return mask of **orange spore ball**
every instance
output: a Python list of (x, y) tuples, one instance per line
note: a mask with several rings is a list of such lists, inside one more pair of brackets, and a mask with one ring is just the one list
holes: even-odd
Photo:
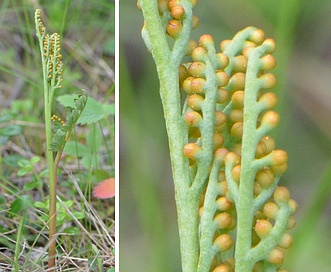
[(240, 90), (235, 92), (234, 92), (231, 97), (231, 99), (233, 107), (234, 108), (240, 109), (243, 108), (244, 104), (244, 91)]
[(275, 87), (277, 83), (277, 80), (274, 74), (270, 73), (266, 73), (259, 77), (259, 79), (261, 82), (261, 88), (265, 89), (269, 89)]
[(288, 189), (287, 188), (283, 186), (280, 186), (275, 189), (273, 197), (276, 203), (288, 203), (290, 199), (290, 193)]
[(220, 126), (224, 124), (225, 124), (226, 120), (226, 115), (221, 111), (215, 111), (215, 126)]
[(290, 234), (286, 232), (282, 237), (280, 243), (279, 242), (278, 246), (284, 249), (288, 249), (292, 247), (293, 243), (293, 238)]
[(235, 166), (234, 166), (232, 170), (232, 174), (233, 180), (237, 183), (239, 183), (240, 179), (241, 171), (241, 165), (239, 164)]
[(218, 92), (217, 103), (223, 103), (227, 101), (228, 99), (228, 91), (222, 88), (218, 88)]
[(228, 234), (222, 234), (218, 236), (214, 242), (214, 246), (215, 244), (219, 250), (219, 251), (223, 252), (229, 250), (232, 246), (233, 245), (233, 241), (230, 235)]
[(172, 7), (170, 13), (172, 17), (178, 20), (180, 20), (184, 17), (185, 13), (185, 12), (184, 8), (180, 5), (176, 5)]
[(222, 211), (226, 211), (230, 209), (231, 207), (232, 209), (232, 203), (224, 196), (220, 197), (216, 200), (216, 201), (218, 205), (219, 210)]
[(219, 69), (223, 69), (227, 67), (229, 63), (229, 59), (228, 56), (223, 53), (217, 53), (216, 55), (218, 59), (219, 65), (218, 69), (219, 67)]
[(243, 120), (243, 110), (241, 109), (233, 109), (230, 113), (230, 118), (231, 122), (242, 122)]
[(194, 62), (189, 66), (188, 70), (191, 75), (195, 77), (204, 77), (205, 73), (206, 65), (202, 62)]
[(166, 29), (168, 35), (174, 38), (177, 38), (179, 35), (181, 31), (183, 26), (181, 22), (179, 20), (173, 19), (168, 22)]
[(228, 85), (231, 90), (243, 90), (245, 86), (245, 82), (246, 74), (244, 73), (239, 72), (237, 73), (236, 73), (232, 76), (231, 77)]
[(245, 72), (247, 68), (247, 59), (246, 57), (242, 55), (237, 55), (239, 56), (234, 57), (233, 62), (233, 71), (236, 72)]
[(237, 154), (233, 152), (229, 152), (226, 156), (225, 158), (225, 162), (226, 164), (230, 164), (234, 165), (240, 163), (241, 158)]
[(276, 45), (274, 40), (269, 38), (270, 39), (266, 39), (263, 43), (263, 44), (266, 48), (266, 53), (270, 53), (269, 54), (274, 52), (276, 48)]
[(271, 186), (274, 182), (275, 179), (274, 174), (270, 169), (263, 169), (259, 171), (258, 171), (256, 175), (255, 180), (260, 184), (262, 188), (267, 188)]
[(218, 227), (221, 229), (225, 229), (229, 227), (230, 226), (232, 222), (232, 218), (230, 214), (226, 212), (221, 212), (214, 217), (214, 222), (215, 220), (218, 224)]
[(265, 36), (263, 31), (260, 29), (258, 29), (253, 32), (249, 38), (250, 41), (254, 42), (254, 43), (259, 45), (260, 44), (263, 42)]
[(216, 74), (218, 85), (219, 87), (223, 87), (227, 85), (229, 81), (229, 77), (228, 74), (220, 70), (221, 71), (217, 71)]
[(203, 48), (214, 47), (214, 41), (211, 35), (207, 34), (205, 34), (200, 37), (199, 42), (200, 46), (205, 47)]
[(269, 254), (266, 259), (267, 259), (267, 261), (273, 264), (282, 264), (284, 261), (284, 253), (281, 249), (277, 248), (274, 248)]
[(189, 143), (184, 146), (184, 151), (183, 149), (184, 154), (187, 158), (195, 160), (198, 156), (202, 149), (201, 148), (198, 144), (194, 143)]
[(287, 229), (291, 229), (295, 227), (294, 226), (296, 225), (296, 222), (293, 216), (290, 216), (288, 220), (288, 224)]
[(270, 167), (272, 171), (273, 171), (275, 175), (280, 175), (284, 174), (287, 170), (288, 166), (287, 163), (286, 163), (279, 165), (275, 165)]
[(206, 82), (207, 81), (203, 78), (193, 78), (191, 82), (191, 88), (192, 92), (196, 93), (200, 93), (202, 92)]
[(197, 94), (193, 94), (189, 96), (188, 99), (187, 104), (188, 102), (188, 106), (194, 110), (201, 110), (201, 106), (204, 101), (204, 99), (201, 95)]
[(274, 111), (267, 111), (263, 116), (261, 121), (261, 125), (265, 125), (272, 128), (277, 126), (280, 118), (278, 113)]
[(187, 94), (192, 94), (193, 92), (191, 86), (192, 80), (195, 78), (191, 76), (187, 77), (183, 82), (183, 83), (182, 87)]
[(193, 61), (198, 62), (204, 61), (204, 60), (208, 54), (205, 48), (201, 46), (197, 46), (199, 47), (194, 48), (191, 54)]
[(293, 216), (294, 212), (295, 214), (298, 208), (298, 205), (296, 201), (292, 199), (290, 199), (288, 204), (290, 208), (291, 212), (291, 216), (292, 214)]
[(185, 114), (185, 118), (184, 118), (186, 123), (190, 126), (194, 127), (198, 127), (203, 118), (198, 112), (194, 111), (190, 111)]
[(257, 220), (257, 221), (254, 228), (257, 235), (261, 238), (267, 237), (270, 233), (273, 227), (273, 226), (268, 220), (262, 219), (261, 220)]
[(224, 138), (222, 134), (218, 132), (215, 132), (213, 135), (213, 139), (214, 149), (216, 149), (222, 147), (224, 142)]
[(167, 5), (169, 10), (171, 10), (174, 6), (178, 5), (177, 2), (177, 0), (167, 0)]
[(281, 165), (287, 162), (288, 160), (288, 156), (286, 151), (282, 150), (274, 150), (271, 154), (273, 162), (272, 165)]
[[(225, 148), (218, 148), (214, 153), (214, 158), (220, 161), (221, 162), (223, 162), (225, 160), (225, 156), (230, 152)], [(222, 182), (226, 178), (224, 177), (222, 172), (220, 172), (218, 178), (218, 180), (222, 179)], [(226, 185), (222, 183), (222, 185), (222, 186)], [(227, 186), (226, 189), (227, 191)], [(221, 175), (223, 176), (220, 176)]]
[(268, 154), (274, 150), (275, 148), (275, 142), (273, 138), (269, 136), (264, 136), (260, 141), (258, 144), (256, 152), (256, 158), (260, 158)]
[(263, 210), (264, 215), (271, 219), (275, 219), (276, 218), (278, 211), (279, 213), (279, 208), (277, 204), (273, 202), (268, 202), (264, 205)]
[(243, 135), (243, 122), (237, 122), (233, 124), (230, 130), (230, 134), (235, 138), (237, 139), (241, 139)]
[(258, 100), (259, 103), (263, 103), (266, 109), (270, 109), (276, 106), (278, 101), (278, 99), (275, 93), (271, 92), (267, 92), (267, 93), (262, 94)]
[(223, 263), (219, 265), (211, 272), (231, 272), (232, 270), (231, 266), (230, 264), (226, 262), (221, 262)]
[(276, 66), (276, 61), (274, 57), (272, 55), (268, 54), (264, 56), (261, 59), (261, 69), (264, 71), (273, 70)]

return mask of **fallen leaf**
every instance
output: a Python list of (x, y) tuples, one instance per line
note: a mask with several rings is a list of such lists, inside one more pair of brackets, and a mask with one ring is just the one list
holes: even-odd
[(94, 189), (93, 192), (93, 196), (95, 196), (97, 198), (102, 199), (111, 198), (115, 196), (115, 179), (113, 178), (108, 179), (104, 180), (97, 185)]

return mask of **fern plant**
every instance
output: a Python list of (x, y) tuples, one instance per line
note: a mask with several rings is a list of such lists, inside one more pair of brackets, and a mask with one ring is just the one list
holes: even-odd
[[(190, 38), (191, 30), (198, 26), (198, 18), (192, 14), (198, 0), (139, 0), (137, 6), (142, 10), (144, 18), (142, 37), (155, 62), (160, 84), (160, 91), (169, 142), (178, 218), (182, 267), (182, 272), (233, 271), (239, 272), (258, 271), (287, 271), (282, 268), (285, 251), (291, 247), (293, 240), (288, 231), (296, 225), (293, 216), (297, 209), (297, 205), (286, 188), (278, 185), (281, 175), (287, 170), (287, 152), (276, 148), (275, 140), (267, 134), (279, 123), (279, 114), (271, 109), (277, 105), (277, 96), (268, 90), (276, 85), (276, 78), (271, 72), (277, 64), (272, 54), (276, 48), (274, 40), (265, 38), (263, 31), (254, 27), (249, 27), (237, 33), (232, 40), (221, 41), (220, 50), (216, 50), (213, 38), (209, 35), (202, 35), (198, 43)], [(190, 61), (183, 63), (184, 56), (190, 56)]]
[[(41, 18), (41, 10), (37, 9), (35, 13), (35, 19), (36, 33), (40, 47), (43, 75), (44, 106), (45, 118), (46, 152), (49, 174), (49, 239), (50, 243), (49, 250), (49, 254), (48, 271), (55, 271), (56, 243), (56, 215), (57, 179), (57, 171), (58, 167), (64, 147), (87, 102), (87, 96), (85, 92), (76, 99), (73, 107), (66, 107), (66, 122), (55, 115), (52, 116), (51, 111), (55, 91), (61, 87), (63, 68), (61, 49), (61, 42), (60, 35), (56, 33), (50, 35), (46, 33), (46, 29)], [(52, 130), (52, 120), (55, 123)]]

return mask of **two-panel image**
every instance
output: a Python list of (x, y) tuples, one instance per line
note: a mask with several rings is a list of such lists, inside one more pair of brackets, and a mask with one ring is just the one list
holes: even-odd
[(0, 0), (0, 272), (86, 271), (99, 272), (331, 272), (329, 253), (331, 249), (331, 41), (330, 21), (331, 3), (325, 0), (314, 3), (310, 1), (150, 0), (61, 0), (57, 1), (31, 0)]

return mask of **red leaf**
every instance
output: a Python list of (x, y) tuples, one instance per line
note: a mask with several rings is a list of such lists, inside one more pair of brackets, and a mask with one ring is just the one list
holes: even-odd
[(101, 182), (94, 188), (93, 193), (94, 196), (100, 199), (103, 199), (110, 198), (115, 196), (115, 181), (114, 177), (109, 179), (104, 180)]

